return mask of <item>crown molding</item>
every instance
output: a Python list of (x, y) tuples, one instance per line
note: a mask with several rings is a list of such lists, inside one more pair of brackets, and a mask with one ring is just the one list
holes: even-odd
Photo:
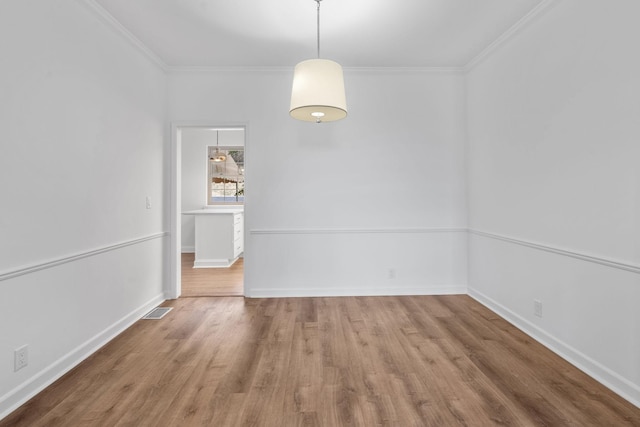
[(89, 10), (105, 23), (119, 34), (136, 49), (142, 53), (155, 65), (159, 67), (162, 71), (166, 72), (168, 67), (164, 61), (129, 31), (106, 10), (94, 0), (77, 0), (81, 3), (88, 7)]
[[(490, 56), (503, 45), (509, 41), (534, 21), (563, 0), (544, 0), (529, 12), (471, 60), (463, 66), (437, 67), (422, 66), (418, 67), (343, 67), (346, 72), (353, 73), (425, 75), (465, 75)], [(119, 34), (136, 49), (146, 56), (149, 60), (167, 74), (204, 74), (227, 73), (282, 73), (287, 72), (292, 73), (295, 65), (287, 66), (171, 66), (166, 63), (154, 52), (128, 30), (113, 16), (94, 0), (76, 0), (84, 5), (99, 18)]]
[(426, 67), (423, 66), (419, 67), (344, 67), (345, 71), (357, 73), (386, 74), (384, 73), (393, 74), (429, 75), (463, 75), (465, 71), (463, 67)]
[(485, 48), (462, 68), (464, 70), (464, 74), (468, 74), (470, 71), (489, 57), (503, 45), (512, 39), (532, 23), (553, 7), (560, 3), (563, 0), (544, 0), (501, 35), (493, 42)]
[(167, 74), (208, 74), (231, 73), (229, 74), (245, 73), (249, 74), (256, 73), (275, 73), (277, 74), (287, 72), (292, 73), (294, 67), (274, 66), (167, 66), (165, 70)]
[[(167, 74), (219, 74), (228, 73), (232, 74), (243, 73), (249, 74), (256, 73), (273, 73), (277, 74), (284, 73), (293, 73), (295, 64), (290, 66), (166, 66), (165, 70)], [(346, 74), (393, 74), (422, 75), (464, 75), (464, 67), (342, 67)]]

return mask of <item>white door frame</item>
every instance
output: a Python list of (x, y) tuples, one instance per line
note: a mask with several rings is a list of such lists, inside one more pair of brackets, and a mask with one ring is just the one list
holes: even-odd
[[(173, 299), (178, 298), (181, 294), (181, 219), (182, 215), (181, 210), (181, 190), (182, 172), (181, 168), (182, 158), (182, 149), (181, 130), (184, 128), (215, 128), (219, 129), (230, 128), (243, 128), (245, 133), (244, 141), (245, 159), (245, 169), (246, 167), (246, 158), (248, 135), (248, 123), (244, 122), (232, 123), (227, 122), (223, 123), (211, 121), (180, 121), (171, 123), (170, 175), (170, 227), (169, 272), (168, 288), (165, 293), (167, 299)], [(246, 194), (245, 196), (245, 208), (246, 206)]]

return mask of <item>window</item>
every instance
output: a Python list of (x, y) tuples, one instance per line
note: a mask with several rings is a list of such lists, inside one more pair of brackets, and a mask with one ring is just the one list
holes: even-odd
[[(232, 204), (242, 204), (244, 201), (244, 147), (239, 146), (235, 147), (224, 147), (208, 146), (208, 192), (207, 205)], [(217, 157), (225, 160), (217, 161), (213, 160)]]

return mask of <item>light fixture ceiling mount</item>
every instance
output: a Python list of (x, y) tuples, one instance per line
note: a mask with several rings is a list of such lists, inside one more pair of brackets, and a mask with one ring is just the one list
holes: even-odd
[(304, 60), (295, 66), (290, 108), (290, 115), (295, 119), (317, 123), (340, 120), (347, 116), (347, 110), (342, 67), (336, 62), (320, 58), (320, 0), (314, 0), (317, 4), (317, 59)]

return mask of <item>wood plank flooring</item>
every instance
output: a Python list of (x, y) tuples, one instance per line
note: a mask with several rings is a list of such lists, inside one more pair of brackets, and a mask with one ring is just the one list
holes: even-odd
[(164, 319), (139, 321), (90, 358), (1, 422), (1, 426), (430, 426), (640, 426), (640, 409), (625, 401), (536, 342), (468, 296), (293, 298), (287, 299), (185, 298), (164, 303), (175, 308)]
[(244, 291), (243, 286), (244, 270), (243, 258), (239, 258), (230, 268), (193, 268), (195, 254), (191, 253), (181, 253), (181, 285), (182, 289), (181, 296), (186, 297), (213, 296), (242, 296)]

